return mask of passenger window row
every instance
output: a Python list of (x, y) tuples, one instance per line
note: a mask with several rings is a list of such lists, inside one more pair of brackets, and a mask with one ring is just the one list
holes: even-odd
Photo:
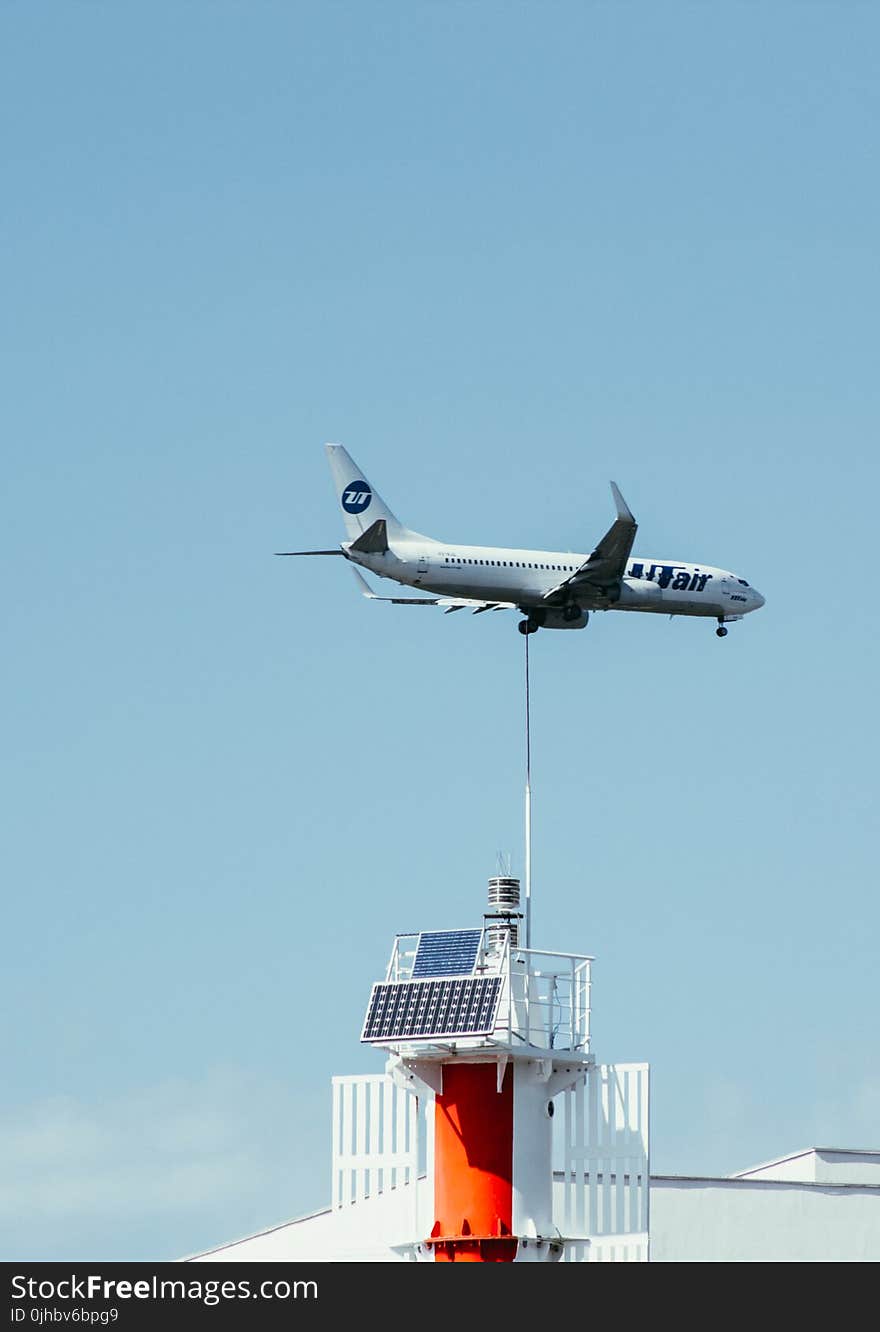
[(536, 568), (545, 570), (574, 572), (577, 566), (567, 566), (552, 564), (470, 558), (446, 556), (446, 563), (478, 565), (489, 565), (499, 567)]

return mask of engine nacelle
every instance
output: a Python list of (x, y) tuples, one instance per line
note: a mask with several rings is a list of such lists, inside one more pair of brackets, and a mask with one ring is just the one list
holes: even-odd
[(621, 583), (620, 596), (616, 604), (618, 607), (633, 606), (643, 607), (658, 604), (662, 601), (662, 591), (658, 584), (652, 580), (640, 578), (624, 577)]
[(563, 609), (548, 608), (543, 614), (541, 621), (542, 627), (548, 629), (584, 629), (589, 621), (589, 612), (581, 610), (573, 619), (567, 619)]

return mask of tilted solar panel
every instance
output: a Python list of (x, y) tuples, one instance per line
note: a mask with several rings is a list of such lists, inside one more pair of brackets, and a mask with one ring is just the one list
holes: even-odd
[(411, 1039), (490, 1034), (494, 1028), (501, 985), (501, 976), (377, 983), (373, 987), (361, 1037), (364, 1042), (395, 1039)]
[(457, 976), (470, 975), (473, 971), (482, 935), (481, 928), (453, 931), (433, 931), (420, 933), (412, 974), (413, 979), (438, 976)]

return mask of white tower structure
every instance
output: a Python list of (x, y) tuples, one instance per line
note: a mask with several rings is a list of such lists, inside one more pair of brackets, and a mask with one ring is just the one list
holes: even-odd
[(335, 1078), (333, 1085), (333, 1210), (345, 1214), (349, 1234), (359, 1206), (364, 1208), (364, 1226), (379, 1197), (394, 1198), (395, 1233), (388, 1242), (399, 1256), (416, 1261), (514, 1262), (648, 1260), (648, 1065), (597, 1065), (590, 1049), (591, 957), (579, 954), (546, 952), (520, 946), (520, 891), (516, 877), (491, 878), (482, 927), (395, 936), (384, 978), (373, 985), (360, 1039), (388, 1053), (386, 1072), (375, 1077)]

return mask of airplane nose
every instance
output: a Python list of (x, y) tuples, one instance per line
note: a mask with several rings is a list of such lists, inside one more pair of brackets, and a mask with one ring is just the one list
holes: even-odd
[(754, 609), (761, 608), (765, 603), (765, 599), (763, 595), (759, 593), (756, 589), (752, 589), (752, 594), (754, 601)]

